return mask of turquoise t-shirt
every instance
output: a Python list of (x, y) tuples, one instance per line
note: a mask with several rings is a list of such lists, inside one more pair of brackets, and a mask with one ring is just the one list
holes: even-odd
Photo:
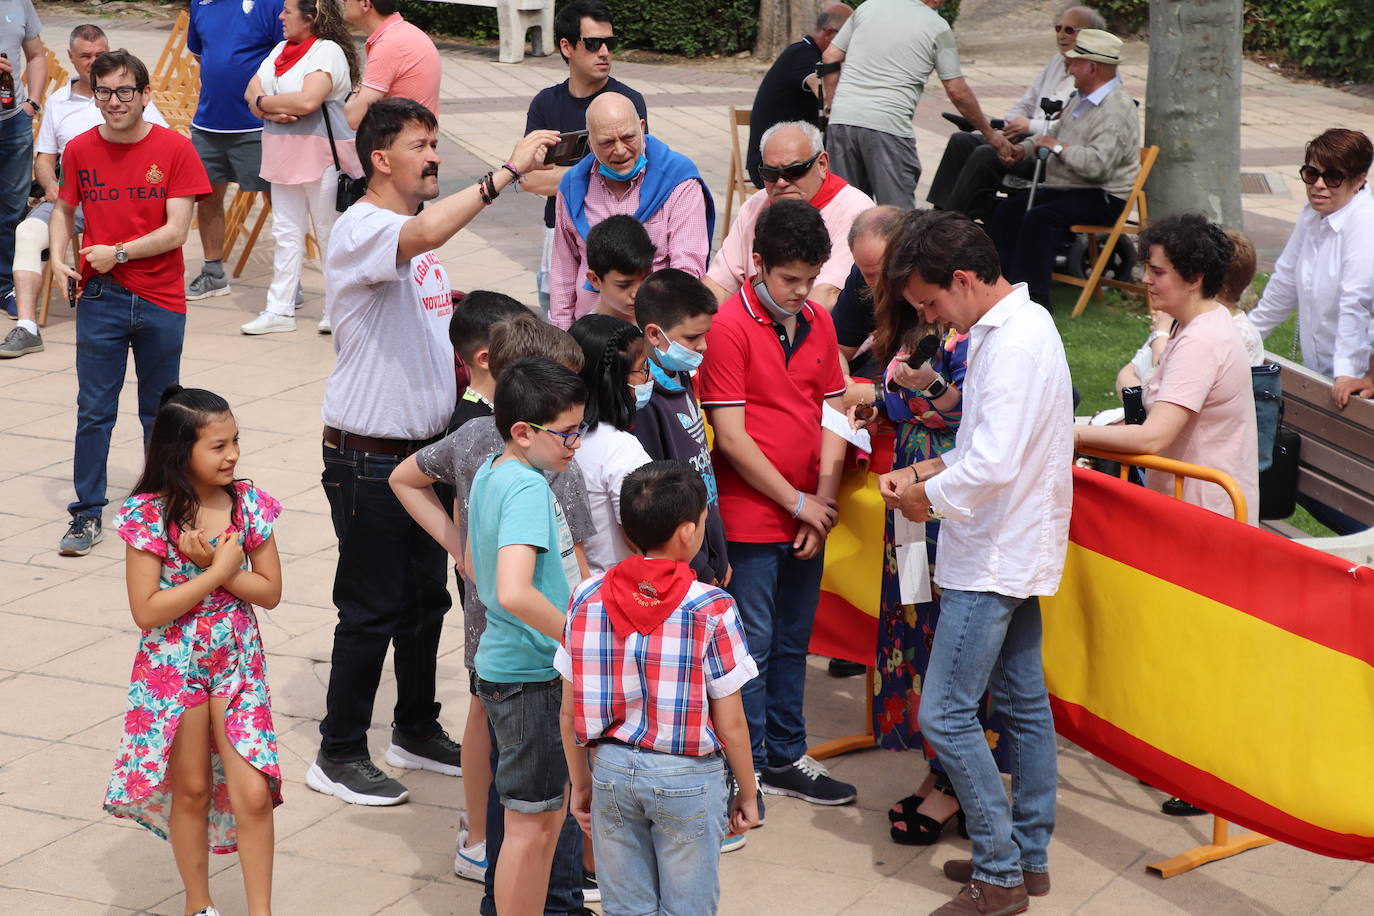
[(580, 580), (580, 572), (565, 516), (542, 473), (512, 458), (494, 466), (496, 455), (484, 463), (474, 478), (470, 493), (468, 524), (473, 565), (479, 594), (487, 609), (487, 627), (480, 640), (475, 662), (478, 676), (488, 681), (503, 683), (549, 681), (559, 676), (552, 663), (559, 642), (535, 630), (501, 607), (497, 599), (496, 576), (498, 550), (506, 545), (532, 545), (537, 550), (533, 584), (553, 605), (566, 613), (573, 588)]

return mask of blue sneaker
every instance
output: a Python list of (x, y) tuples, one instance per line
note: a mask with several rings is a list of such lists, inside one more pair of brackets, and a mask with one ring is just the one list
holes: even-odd
[(73, 518), (66, 533), (61, 540), (58, 553), (63, 556), (82, 556), (88, 554), (91, 550), (103, 537), (101, 521), (99, 517), (78, 517)]
[(485, 841), (471, 845), (467, 845), (469, 830), (466, 812), (460, 817), (453, 871), (456, 877), (484, 883), (488, 865)]
[(12, 289), (6, 293), (3, 299), (3, 307), (6, 315), (12, 320), (17, 320), (18, 316), (17, 303), (15, 291)]
[(727, 835), (723, 840), (720, 849), (721, 854), (732, 852), (742, 848), (747, 844), (748, 834), (740, 834), (733, 836)]

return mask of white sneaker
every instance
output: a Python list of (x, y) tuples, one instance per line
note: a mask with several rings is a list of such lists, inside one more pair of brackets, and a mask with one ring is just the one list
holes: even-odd
[(332, 325), (328, 317), (322, 317), (317, 324), (317, 331), (321, 334), (332, 334)]
[(469, 831), (466, 812), (460, 815), (460, 824), (457, 838), (455, 856), (453, 867), (454, 874), (458, 877), (478, 882), (484, 882), (488, 865), (485, 841), (477, 844), (466, 845)]
[(264, 311), (254, 319), (241, 326), (242, 333), (246, 335), (259, 335), (294, 331), (296, 327), (295, 317), (280, 316)]
[(215, 907), (211, 906), (201, 910), (191, 916), (220, 916), (219, 912)]

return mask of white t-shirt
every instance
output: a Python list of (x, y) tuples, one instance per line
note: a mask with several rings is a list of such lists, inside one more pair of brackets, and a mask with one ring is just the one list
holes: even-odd
[(420, 441), (444, 433), (456, 396), (453, 350), (447, 332), (453, 303), (447, 273), (435, 252), (425, 252), (398, 266), (396, 259), (401, 229), (411, 218), (361, 201), (339, 216), (331, 233), (325, 264), (327, 317), (332, 321), (336, 364), (327, 381), (321, 417), (327, 425), (361, 436)]
[(652, 460), (633, 433), (619, 430), (610, 424), (602, 422), (582, 439), (577, 455), (577, 462), (583, 474), (596, 533), (583, 544), (589, 568), (593, 576), (602, 573), (631, 554), (632, 550), (626, 541), (620, 523), (620, 492), (623, 481), (628, 474)]
[[(73, 88), (77, 82), (74, 78), (69, 83), (50, 94), (44, 105), (38, 134), (34, 146), (34, 153), (61, 154), (70, 140), (104, 123), (104, 119), (92, 96), (73, 95)], [(163, 127), (169, 126), (151, 99), (143, 114), (145, 121)]]

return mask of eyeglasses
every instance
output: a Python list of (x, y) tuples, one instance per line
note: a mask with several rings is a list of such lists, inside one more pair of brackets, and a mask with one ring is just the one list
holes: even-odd
[(1053, 27), (1056, 33), (1072, 36), (1080, 32), (1082, 28), (1066, 25), (1057, 24)]
[(1311, 165), (1305, 165), (1299, 169), (1299, 177), (1306, 185), (1315, 185), (1319, 178), (1323, 180), (1328, 189), (1337, 189), (1350, 177), (1340, 171), (1330, 169), (1323, 171)]
[(823, 151), (819, 151), (806, 161), (789, 165), (778, 167), (759, 165), (759, 173), (766, 182), (776, 182), (781, 178), (790, 181), (795, 181), (805, 176), (811, 169)]
[(588, 427), (584, 424), (579, 426), (576, 430), (565, 433), (559, 432), (548, 428), (542, 425), (527, 421), (525, 422), (532, 428), (546, 432), (561, 439), (565, 447), (569, 449), (576, 449), (580, 443), (581, 438), (585, 435)]
[(143, 87), (137, 87), (123, 86), (116, 88), (97, 86), (92, 89), (93, 95), (97, 101), (108, 102), (113, 96), (124, 102), (132, 101), (135, 96)]
[(604, 45), (609, 51), (614, 52), (617, 48), (620, 40), (615, 36), (595, 37), (581, 36), (579, 39), (587, 50), (594, 53), (598, 52)]
[(643, 380), (648, 380), (650, 376), (650, 372), (646, 364), (645, 368), (631, 369), (626, 372), (627, 379), (631, 379), (637, 376)]

